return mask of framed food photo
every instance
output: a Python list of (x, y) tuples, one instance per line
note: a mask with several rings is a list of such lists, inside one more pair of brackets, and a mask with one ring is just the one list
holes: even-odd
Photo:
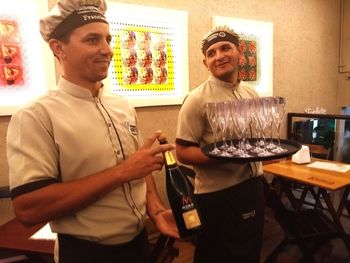
[(215, 16), (213, 19), (213, 25), (226, 25), (232, 28), (240, 37), (240, 47), (242, 51), (242, 55), (239, 62), (239, 79), (246, 82), (257, 90), (260, 96), (273, 96), (273, 23), (261, 21), (242, 19), (238, 19), (229, 17)]
[(55, 80), (54, 58), (47, 45), (42, 39), (39, 30), (39, 20), (42, 14), (46, 13), (48, 9), (48, 3), (44, 0), (11, 0), (2, 5), (0, 11), (0, 115), (10, 115), (20, 107), (36, 97), (44, 93), (48, 87), (54, 88)]
[(188, 16), (187, 12), (183, 11), (165, 9), (111, 2), (107, 2), (108, 6), (106, 17), (110, 24), (110, 30), (113, 37), (111, 43), (114, 54), (113, 60), (110, 66), (108, 79), (105, 82), (107, 92), (121, 95), (126, 98), (136, 107), (146, 106), (169, 105), (181, 104), (189, 89), (188, 76), (188, 30), (187, 26)]

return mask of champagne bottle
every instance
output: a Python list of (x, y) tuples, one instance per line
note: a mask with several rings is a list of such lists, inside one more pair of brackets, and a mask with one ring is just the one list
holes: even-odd
[[(166, 187), (168, 199), (180, 234), (181, 238), (193, 236), (199, 233), (203, 227), (203, 221), (197, 204), (194, 197), (192, 184), (188, 179), (183, 173), (180, 167), (177, 163), (171, 151), (167, 151), (163, 153), (165, 165), (166, 175)], [(164, 144), (168, 143), (166, 138), (163, 134), (158, 139), (160, 144)]]

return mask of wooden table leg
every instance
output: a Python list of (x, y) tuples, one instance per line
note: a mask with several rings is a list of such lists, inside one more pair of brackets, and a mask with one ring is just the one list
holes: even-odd
[[(348, 236), (345, 232), (340, 220), (341, 211), (336, 211), (335, 208), (334, 208), (330, 198), (330, 194), (324, 189), (320, 189), (321, 194), (326, 204), (330, 214), (336, 227), (339, 232), (340, 235), (343, 240), (345, 245), (350, 253), (350, 245)], [(347, 199), (347, 195), (343, 195), (341, 202), (345, 201), (344, 200), (344, 198)]]

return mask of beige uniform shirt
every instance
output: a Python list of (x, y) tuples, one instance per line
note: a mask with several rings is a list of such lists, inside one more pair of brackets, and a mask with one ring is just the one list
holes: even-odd
[[(196, 145), (201, 147), (214, 142), (213, 132), (208, 122), (206, 114), (205, 105), (210, 102), (216, 102), (234, 100), (241, 98), (250, 98), (258, 96), (256, 92), (245, 84), (241, 82), (234, 86), (230, 83), (225, 82), (211, 76), (206, 82), (189, 93), (184, 102), (179, 113), (176, 139), (176, 143), (184, 145)], [(237, 184), (245, 180), (250, 177), (262, 174), (262, 167), (260, 162), (240, 164), (229, 162), (223, 162), (221, 164), (209, 167), (193, 167), (196, 173), (195, 182), (195, 193), (205, 193), (217, 191)]]
[[(98, 97), (92, 97), (89, 90), (73, 84), (61, 78), (58, 85), (58, 90), (51, 91), (45, 96), (14, 114), (8, 128), (7, 149), (9, 168), (11, 193), (14, 197), (51, 183), (64, 182), (79, 179), (113, 166), (117, 165), (138, 149), (142, 142), (141, 136), (137, 129), (137, 120), (135, 110), (122, 97), (113, 95), (105, 95), (101, 87)], [(146, 200), (146, 187), (144, 178), (126, 183), (78, 212), (50, 222), (51, 227), (54, 232), (70, 234), (80, 238), (106, 244), (117, 244), (129, 241), (135, 237), (143, 229), (146, 212), (145, 204)]]

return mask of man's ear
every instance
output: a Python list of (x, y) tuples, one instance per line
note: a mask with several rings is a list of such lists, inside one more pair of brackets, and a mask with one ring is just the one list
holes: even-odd
[(241, 56), (243, 55), (243, 51), (241, 47), (241, 45), (240, 45), (236, 46), (236, 47), (238, 51)]
[(52, 51), (54, 54), (58, 59), (62, 59), (65, 58), (66, 55), (63, 49), (63, 43), (60, 41), (55, 39), (51, 39), (50, 41), (49, 39), (49, 46)]
[(205, 57), (202, 61), (206, 68), (208, 69), (208, 67), (207, 62)]

